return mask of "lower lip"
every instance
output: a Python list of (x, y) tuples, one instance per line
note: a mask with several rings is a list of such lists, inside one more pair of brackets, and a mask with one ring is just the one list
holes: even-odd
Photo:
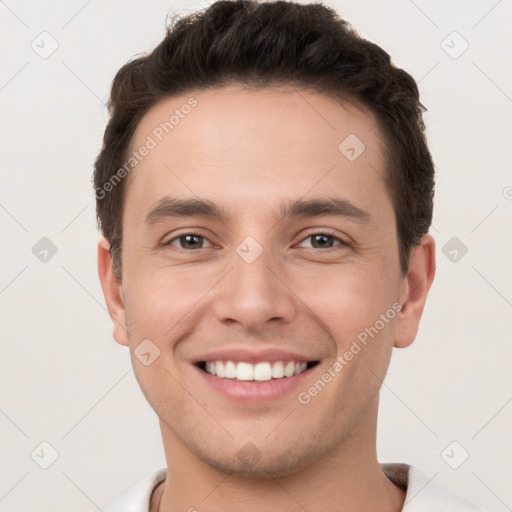
[(297, 389), (318, 365), (318, 364), (298, 375), (265, 381), (260, 382), (254, 381), (239, 381), (235, 379), (221, 378), (215, 376), (207, 373), (197, 367), (196, 368), (208, 385), (218, 392), (232, 400), (243, 403), (264, 403), (273, 401), (283, 397)]

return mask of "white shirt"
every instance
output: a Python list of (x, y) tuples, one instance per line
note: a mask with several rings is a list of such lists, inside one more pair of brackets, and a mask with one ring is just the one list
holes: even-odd
[[(381, 463), (381, 468), (388, 478), (407, 492), (402, 512), (483, 512), (479, 508), (440, 485), (435, 483), (413, 466), (399, 463)], [(149, 512), (150, 499), (153, 491), (158, 484), (165, 480), (167, 471), (163, 468), (150, 474), (136, 484), (130, 491), (100, 509), (104, 512)]]

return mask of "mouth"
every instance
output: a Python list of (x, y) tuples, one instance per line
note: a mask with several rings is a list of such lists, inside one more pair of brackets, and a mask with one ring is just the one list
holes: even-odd
[(292, 360), (270, 361), (263, 361), (253, 364), (245, 361), (221, 360), (214, 360), (210, 361), (199, 361), (195, 365), (206, 374), (222, 379), (230, 379), (234, 381), (245, 382), (252, 382), (257, 383), (287, 379), (303, 374), (317, 365), (320, 361), (296, 361)]
[(193, 382), (198, 386), (197, 390), (209, 401), (216, 401), (218, 397), (232, 403), (259, 405), (275, 403), (281, 400), (292, 400), (293, 394), (302, 388), (307, 386), (307, 382), (314, 377), (313, 372), (318, 372), (322, 370), (322, 359), (315, 355), (308, 355), (280, 348), (269, 346), (260, 346), (257, 351), (248, 347), (227, 346), (223, 348), (196, 356), (190, 361), (199, 378)]

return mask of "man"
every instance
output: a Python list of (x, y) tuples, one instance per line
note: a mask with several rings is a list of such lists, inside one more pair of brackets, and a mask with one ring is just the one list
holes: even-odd
[(117, 342), (129, 347), (135, 374), (146, 398), (159, 417), (167, 468), (152, 473), (124, 496), (101, 509), (106, 512), (245, 511), (364, 511), (477, 510), (473, 505), (430, 482), (419, 470), (406, 464), (379, 464), (376, 453), (376, 423), (380, 390), (393, 350), (413, 343), (435, 270), (435, 242), (428, 232), (432, 217), (434, 167), (425, 139), (417, 85), (407, 73), (393, 66), (384, 50), (360, 37), (333, 11), (323, 5), (243, 2), (217, 2), (203, 11), (175, 21), (162, 42), (148, 55), (129, 62), (116, 74), (111, 93), (111, 114), (94, 174), (98, 220), (103, 234), (98, 247), (99, 274)]

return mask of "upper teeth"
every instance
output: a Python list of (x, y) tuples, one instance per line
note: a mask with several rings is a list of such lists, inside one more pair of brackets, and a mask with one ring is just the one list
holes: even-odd
[(274, 377), (275, 379), (297, 375), (305, 371), (307, 366), (307, 362), (295, 362), (291, 361), (287, 362), (280, 361), (274, 362), (261, 362), (254, 365), (247, 362), (219, 361), (209, 361), (204, 364), (206, 372), (221, 378), (231, 378), (244, 381), (267, 381)]

